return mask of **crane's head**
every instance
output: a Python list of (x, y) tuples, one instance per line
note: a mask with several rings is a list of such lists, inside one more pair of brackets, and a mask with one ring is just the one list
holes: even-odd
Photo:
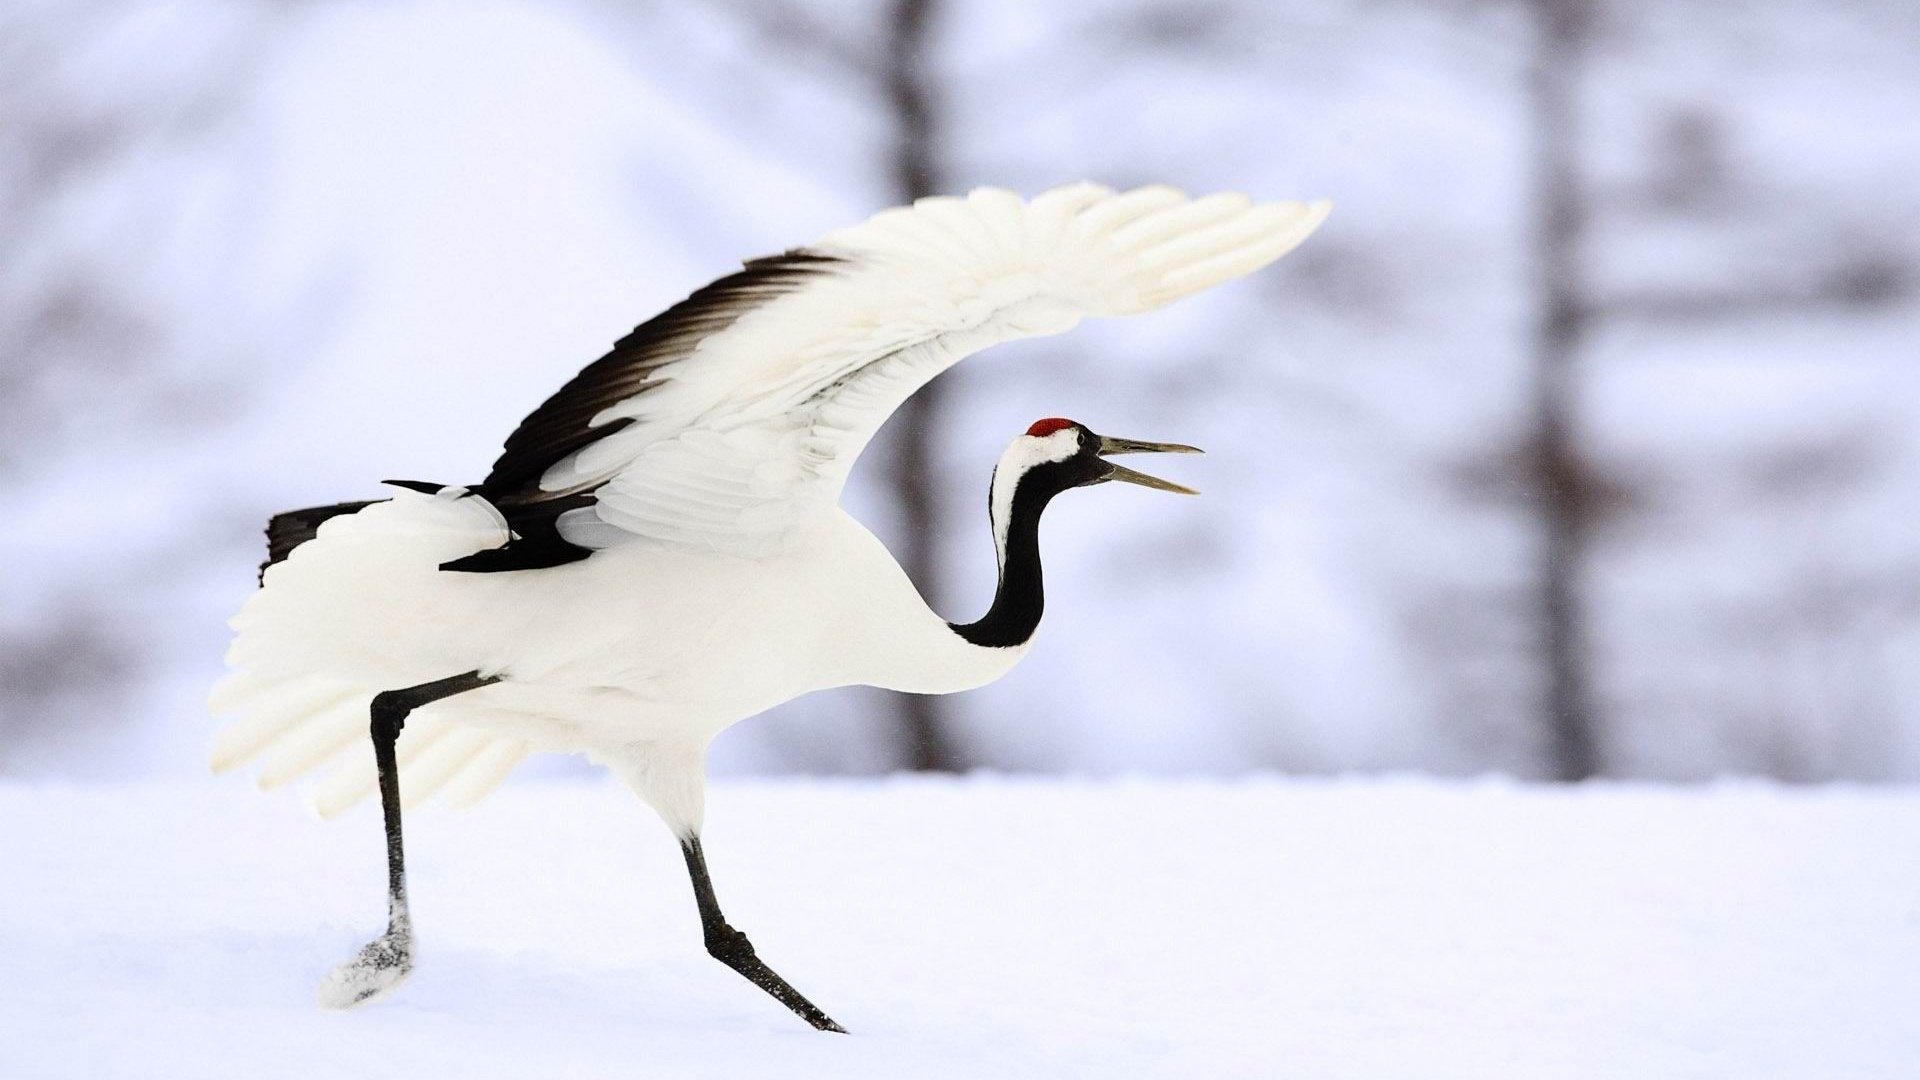
[(1012, 442), (995, 469), (989, 506), (999, 538), (1004, 539), (1006, 526), (1016, 516), (1016, 500), (1035, 514), (1055, 495), (1070, 488), (1119, 481), (1182, 494), (1199, 494), (1193, 489), (1146, 474), (1107, 460), (1108, 456), (1133, 453), (1201, 453), (1198, 448), (1180, 444), (1146, 442), (1098, 435), (1079, 422), (1056, 417), (1038, 420)]
[(1188, 495), (1198, 494), (1196, 490), (1107, 461), (1108, 456), (1135, 453), (1203, 453), (1199, 448), (1183, 444), (1159, 443), (1098, 435), (1084, 425), (1068, 419), (1055, 417), (1038, 420), (1010, 446), (1007, 457), (1028, 464), (1022, 472), (1051, 466), (1052, 480), (1060, 489), (1117, 481)]

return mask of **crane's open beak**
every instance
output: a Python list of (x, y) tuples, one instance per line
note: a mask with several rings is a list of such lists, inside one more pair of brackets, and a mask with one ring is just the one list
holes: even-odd
[[(1160, 443), (1101, 436), (1097, 452), (1101, 456), (1132, 453), (1203, 453), (1199, 448), (1182, 444)], [(1196, 490), (1109, 462), (1109, 470), (1101, 479), (1105, 481), (1122, 481), (1160, 490), (1192, 495), (1200, 494)]]

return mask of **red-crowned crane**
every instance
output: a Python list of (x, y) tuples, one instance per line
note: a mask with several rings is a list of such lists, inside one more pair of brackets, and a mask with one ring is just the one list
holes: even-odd
[(345, 1008), (392, 990), (410, 971), (413, 945), (402, 852), (402, 809), (437, 793), (456, 804), (478, 800), (530, 751), (584, 752), (613, 769), (664, 821), (683, 847), (709, 952), (820, 1030), (843, 1030), (765, 964), (719, 909), (700, 845), (706, 745), (731, 724), (810, 691), (859, 683), (927, 695), (973, 689), (1003, 676), (1027, 651), (1043, 610), (1037, 523), (1051, 498), (1071, 488), (1117, 480), (1180, 493), (1190, 490), (1108, 461), (1112, 454), (1194, 451), (1193, 447), (1102, 436), (1068, 419), (1042, 419), (1012, 441), (992, 474), (989, 505), (1000, 578), (989, 611), (974, 623), (949, 623), (931, 610), (880, 541), (839, 507), (840, 491), (861, 448), (906, 397), (965, 355), (1002, 341), (1066, 331), (1083, 317), (1139, 314), (1267, 265), (1300, 243), (1328, 214), (1327, 203), (1255, 203), (1236, 193), (1193, 199), (1162, 185), (1124, 192), (1077, 183), (1026, 201), (1002, 189), (920, 200), (781, 255), (752, 261), (637, 328), (520, 423), (487, 478), (471, 488), (397, 481), (388, 499), (292, 511), (272, 518), (262, 586), (232, 621), (231, 673), (213, 693), (213, 711), (239, 717), (216, 738), (215, 770), (258, 759), (261, 787), (272, 787), (343, 756), (348, 759), (315, 789), (316, 808), (329, 816), (377, 790), (384, 811), (389, 877), (387, 930), (321, 982), (320, 1003)]

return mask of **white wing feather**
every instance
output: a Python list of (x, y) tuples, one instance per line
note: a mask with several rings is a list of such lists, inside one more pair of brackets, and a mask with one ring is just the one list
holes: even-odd
[(969, 353), (1012, 339), (1064, 332), (1084, 317), (1140, 314), (1257, 269), (1287, 253), (1315, 229), (1331, 209), (1327, 202), (1256, 204), (1236, 193), (1192, 199), (1167, 186), (1145, 187), (1118, 194), (1098, 185), (1077, 183), (1025, 201), (1005, 190), (979, 189), (965, 197), (926, 198), (831, 234), (802, 252), (836, 260), (800, 287), (750, 309), (656, 373), (646, 389), (595, 414), (591, 426), (630, 422), (554, 464), (539, 480), (546, 492), (597, 490), (595, 504), (560, 516), (560, 533), (572, 543), (597, 549), (636, 538), (748, 552), (778, 543), (810, 515), (834, 504), (856, 457), (887, 417), (915, 390)]

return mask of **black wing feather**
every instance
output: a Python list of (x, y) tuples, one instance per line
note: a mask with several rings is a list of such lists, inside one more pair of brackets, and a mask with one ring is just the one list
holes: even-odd
[(747, 262), (741, 270), (708, 284), (619, 340), (609, 353), (587, 366), (531, 414), (509, 436), (487, 479), (474, 490), (501, 510), (515, 536), (507, 544), (443, 565), (442, 569), (469, 572), (494, 572), (555, 566), (585, 558), (591, 552), (568, 543), (557, 533), (556, 518), (565, 511), (592, 504), (593, 491), (549, 492), (540, 489), (539, 480), (552, 466), (587, 446), (632, 424), (632, 418), (620, 418), (592, 427), (589, 421), (607, 408), (648, 389), (659, 369), (686, 356), (705, 338), (726, 329), (749, 310), (804, 287), (811, 278), (843, 262), (836, 257), (798, 250)]
[(809, 279), (843, 261), (835, 257), (799, 250), (747, 262), (741, 270), (708, 284), (619, 340), (609, 353), (586, 367), (530, 415), (509, 436), (489, 475), (476, 491), (502, 507), (554, 497), (538, 489), (539, 477), (560, 460), (631, 423), (626, 417), (590, 428), (591, 418), (611, 406), (646, 390), (658, 369), (685, 356), (703, 339), (727, 328), (745, 312), (804, 286)]

